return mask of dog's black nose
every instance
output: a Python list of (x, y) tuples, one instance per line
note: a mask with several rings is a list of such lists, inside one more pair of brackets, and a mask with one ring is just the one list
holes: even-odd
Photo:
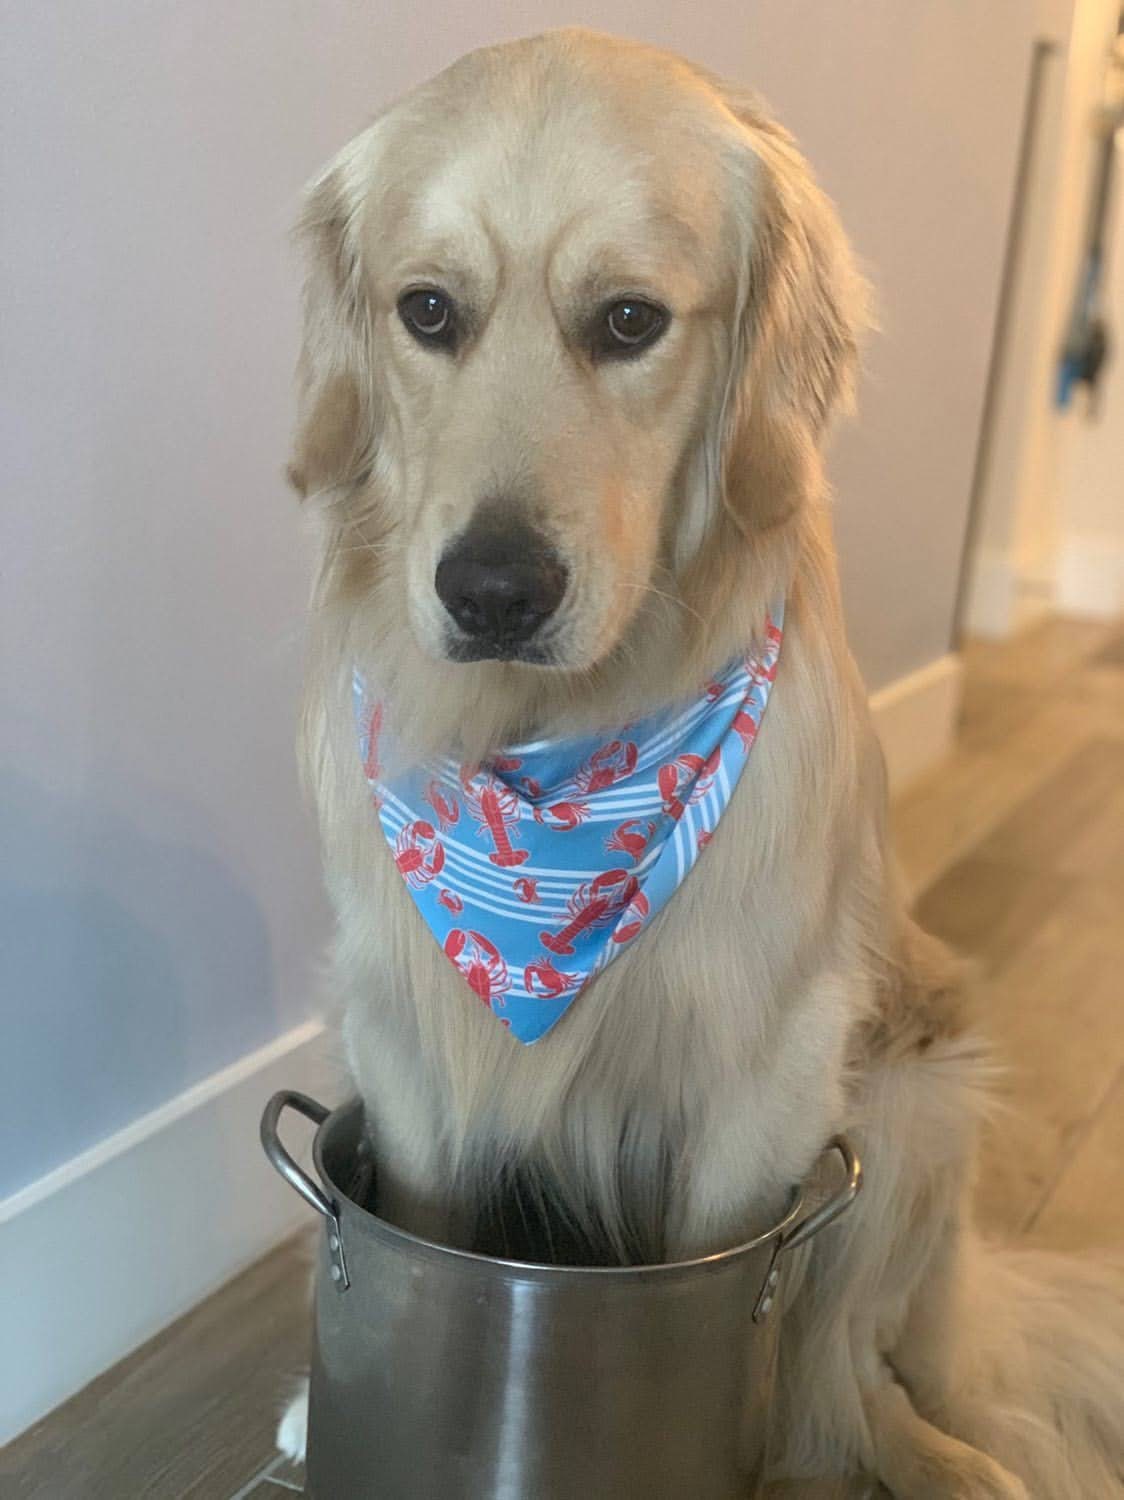
[(538, 533), (524, 525), (490, 521), (471, 526), (442, 557), (435, 574), (435, 590), (457, 626), (479, 646), (493, 648), (487, 654), (505, 654), (521, 643), (528, 641), (557, 609), (565, 592), (568, 574), (564, 566)]

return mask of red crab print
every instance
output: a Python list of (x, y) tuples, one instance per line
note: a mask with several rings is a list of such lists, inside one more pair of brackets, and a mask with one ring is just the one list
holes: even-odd
[(550, 959), (540, 959), (528, 964), (524, 971), (524, 988), (532, 995), (538, 998), (555, 998), (563, 994), (572, 992), (580, 988), (583, 982), (583, 976), (579, 974), (560, 972)]
[[(687, 806), (700, 800), (709, 791), (721, 760), (720, 745), (705, 759), (696, 753), (686, 753), (659, 768), (657, 779), (665, 813), (676, 821), (682, 818)], [(685, 802), (681, 794), (693, 781), (693, 785)]]
[(518, 757), (504, 756), (496, 756), (491, 759), (489, 763), (490, 768), (497, 772), (510, 773), (520, 769), (522, 765), (522, 759)]
[(605, 841), (606, 850), (627, 853), (635, 864), (641, 859), (657, 826), (653, 821), (634, 819), (629, 819), (618, 825)]
[(574, 781), (577, 790), (581, 796), (587, 796), (607, 789), (634, 773), (638, 758), (638, 748), (634, 742), (616, 739), (598, 748), (576, 774)]
[(535, 821), (541, 825), (560, 831), (569, 831), (580, 825), (589, 814), (589, 807), (587, 803), (579, 801), (561, 801), (544, 808), (535, 808), (533, 814)]
[(479, 932), (454, 928), (448, 934), (443, 945), (445, 954), (455, 965), (479, 999), (491, 1007), (496, 1001), (502, 1003), (502, 997), (511, 987), (511, 980), (507, 965), (495, 944)]
[(395, 842), (394, 855), (396, 866), (408, 885), (417, 890), (427, 885), (443, 870), (445, 860), (445, 850), (437, 838), (435, 827), (425, 820), (415, 820), (402, 829)]

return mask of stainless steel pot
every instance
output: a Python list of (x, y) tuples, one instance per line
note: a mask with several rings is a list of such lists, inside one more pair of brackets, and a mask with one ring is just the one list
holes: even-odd
[[(317, 1500), (744, 1500), (756, 1494), (764, 1464), (780, 1318), (771, 1314), (787, 1252), (809, 1239), (846, 1209), (862, 1185), (860, 1164), (844, 1139), (830, 1142), (845, 1164), (846, 1182), (825, 1204), (806, 1214), (799, 1191), (779, 1224), (745, 1245), (683, 1263), (633, 1267), (549, 1266), (493, 1259), (421, 1240), (378, 1218), (349, 1198), (362, 1138), (362, 1108), (356, 1102), (331, 1112), (300, 1093), (280, 1092), (270, 1100), (262, 1119), (262, 1142), (272, 1164), (325, 1219), (318, 1259), (307, 1466), (309, 1493)], [(320, 1186), (299, 1168), (280, 1141), (277, 1124), (288, 1107), (317, 1124), (313, 1155)]]

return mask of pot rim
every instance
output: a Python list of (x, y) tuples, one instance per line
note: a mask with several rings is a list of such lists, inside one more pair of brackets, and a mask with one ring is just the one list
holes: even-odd
[(332, 1110), (315, 1131), (312, 1150), (317, 1175), (332, 1198), (337, 1217), (344, 1208), (383, 1240), (403, 1249), (411, 1249), (480, 1270), (499, 1271), (536, 1280), (571, 1281), (591, 1277), (614, 1283), (672, 1278), (686, 1274), (716, 1271), (774, 1242), (779, 1246), (800, 1215), (805, 1200), (801, 1185), (793, 1188), (787, 1209), (777, 1223), (753, 1238), (721, 1251), (682, 1260), (623, 1266), (575, 1266), (501, 1258), (446, 1245), (400, 1228), (350, 1199), (326, 1168), (323, 1151), (326, 1135), (341, 1128), (341, 1120), (362, 1112), (362, 1100), (354, 1097)]

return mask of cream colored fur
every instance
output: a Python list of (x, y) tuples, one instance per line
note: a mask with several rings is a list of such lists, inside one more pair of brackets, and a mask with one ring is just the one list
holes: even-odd
[[(316, 514), (322, 563), (312, 613), (302, 760), (320, 815), (327, 879), (339, 923), (332, 958), (350, 1064), (377, 1139), (385, 1212), (418, 1231), (455, 1239), (471, 1234), (472, 1210), (509, 1164), (529, 1165), (620, 1245), (639, 1222), (652, 1254), (678, 1255), (729, 1244), (770, 1214), (840, 1128), (860, 1145), (869, 1184), (850, 1216), (818, 1240), (790, 1285), (778, 1423), (778, 1476), (877, 1473), (899, 1497), (1100, 1497), (1120, 1490), (1124, 1319), (1110, 1273), (983, 1248), (965, 1211), (977, 1118), (986, 1098), (987, 1058), (965, 1019), (960, 969), (907, 920), (887, 849), (882, 761), (843, 632), (819, 455), (826, 422), (847, 393), (864, 299), (834, 215), (788, 137), (743, 93), (670, 54), (581, 31), (564, 31), (472, 54), (386, 111), (311, 186), (301, 229), (310, 267), (293, 480)], [(469, 993), (416, 913), (378, 830), (358, 756), (348, 690), (353, 661), (379, 686), (405, 757), (443, 750), (472, 761), (502, 741), (619, 724), (697, 684), (757, 636), (774, 593), (788, 595), (781, 670), (755, 750), (707, 853), (646, 935), (611, 964), (542, 1043), (520, 1047)], [(443, 545), (498, 495), (547, 533), (571, 570), (550, 668), (446, 660), (432, 575)], [(583, 354), (582, 321), (607, 294), (652, 295), (671, 310), (668, 334), (640, 359), (605, 368)], [(417, 347), (396, 318), (396, 298), (414, 279), (444, 286), (471, 312), (472, 339), (455, 357)], [(288, 1452), (303, 1446), (302, 1412), (294, 1407), (281, 1439)]]

